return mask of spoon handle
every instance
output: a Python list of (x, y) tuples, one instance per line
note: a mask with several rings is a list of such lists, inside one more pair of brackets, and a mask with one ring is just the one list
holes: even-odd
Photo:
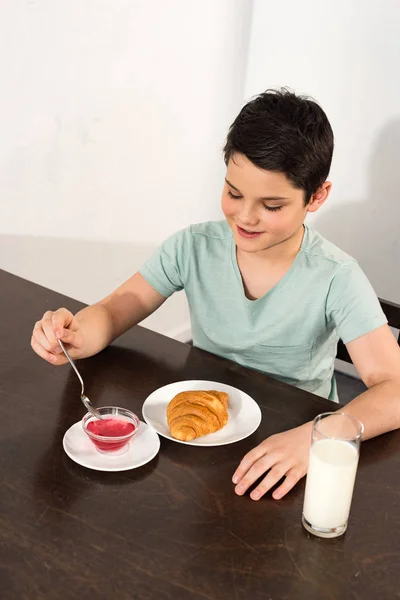
[(81, 384), (81, 400), (86, 408), (92, 415), (101, 420), (103, 420), (103, 416), (94, 408), (90, 401), (84, 393), (84, 383), (82, 378), (74, 362), (69, 355), (62, 341), (58, 340), (59, 344), (65, 355), (75, 372)]
[(81, 384), (81, 396), (85, 395), (84, 394), (84, 383), (82, 378), (77, 368), (76, 367), (74, 362), (69, 355), (62, 341), (58, 340), (59, 344), (65, 355), (75, 372)]

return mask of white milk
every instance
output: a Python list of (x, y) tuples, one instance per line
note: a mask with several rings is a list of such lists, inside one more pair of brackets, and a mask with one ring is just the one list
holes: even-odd
[(324, 439), (316, 441), (311, 447), (304, 502), (303, 513), (306, 520), (313, 526), (324, 529), (336, 528), (344, 525), (348, 519), (358, 461), (358, 453), (356, 447), (350, 442), (331, 439)]

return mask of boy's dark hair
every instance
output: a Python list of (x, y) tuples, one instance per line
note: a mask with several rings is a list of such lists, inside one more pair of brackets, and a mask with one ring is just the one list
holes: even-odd
[(296, 95), (285, 88), (278, 90), (268, 90), (248, 102), (242, 109), (230, 128), (224, 149), (224, 157), (226, 165), (236, 152), (242, 154), (256, 166), (264, 170), (283, 173), (294, 186), (305, 191), (305, 201), (307, 205), (312, 196), (328, 177), (332, 159), (334, 140), (332, 129), (325, 113), (317, 103), (308, 97)]

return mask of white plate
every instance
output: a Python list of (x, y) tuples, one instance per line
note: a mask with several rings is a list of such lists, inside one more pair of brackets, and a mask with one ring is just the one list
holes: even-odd
[[(144, 420), (155, 429), (157, 433), (173, 441), (194, 446), (215, 446), (233, 443), (250, 436), (258, 427), (261, 421), (261, 411), (258, 405), (249, 395), (234, 387), (221, 383), (213, 381), (192, 380), (173, 383), (162, 387), (150, 394), (143, 404), (142, 411)], [(228, 393), (229, 397), (228, 412), (229, 419), (227, 425), (217, 432), (203, 436), (187, 442), (175, 439), (170, 434), (170, 430), (167, 422), (166, 411), (168, 404), (176, 394), (190, 390), (215, 390)]]
[(66, 453), (71, 459), (82, 466), (92, 469), (102, 471), (123, 471), (133, 469), (141, 466), (152, 460), (158, 453), (160, 446), (160, 441), (158, 435), (151, 427), (140, 421), (139, 427), (137, 432), (130, 441), (128, 451), (121, 455), (103, 454), (97, 451), (93, 444), (83, 430), (81, 420), (70, 427), (65, 434), (63, 440), (63, 446)]

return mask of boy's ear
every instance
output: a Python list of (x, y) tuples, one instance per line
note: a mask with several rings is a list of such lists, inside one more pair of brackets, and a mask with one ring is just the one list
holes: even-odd
[(315, 212), (324, 204), (327, 199), (329, 194), (332, 187), (332, 182), (325, 181), (320, 187), (312, 196), (310, 201), (307, 206), (307, 212)]

